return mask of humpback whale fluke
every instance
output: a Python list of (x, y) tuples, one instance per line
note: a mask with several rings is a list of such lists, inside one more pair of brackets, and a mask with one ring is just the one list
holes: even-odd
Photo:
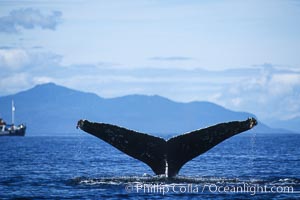
[(256, 119), (252, 118), (248, 118), (246, 121), (235, 121), (219, 124), (202, 129), (197, 130), (165, 140), (162, 138), (153, 136), (143, 133), (138, 132), (110, 124), (90, 122), (86, 120), (79, 120), (77, 126), (84, 131), (93, 135), (105, 141), (126, 154), (147, 164), (158, 175), (164, 174), (168, 177), (172, 177), (178, 174), (179, 171), (184, 164), (207, 151), (223, 141), (237, 134), (248, 130), (254, 127), (257, 123)]

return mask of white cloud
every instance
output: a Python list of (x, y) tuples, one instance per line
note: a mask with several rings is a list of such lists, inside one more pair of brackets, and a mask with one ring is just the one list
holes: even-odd
[[(236, 110), (245, 110), (256, 114), (263, 119), (268, 120), (276, 118), (285, 119), (297, 115), (300, 110), (300, 71), (290, 70), (285, 69), (285, 70), (278, 69), (274, 67), (269, 67), (267, 70), (265, 67), (261, 69), (257, 69), (257, 76), (252, 76), (250, 75), (241, 80), (237, 81), (222, 88), (222, 94), (217, 102), (229, 108), (232, 108)], [(227, 93), (223, 91), (229, 91)]]
[(61, 18), (62, 14), (60, 11), (52, 11), (52, 13), (48, 15), (45, 15), (40, 12), (40, 10), (31, 8), (25, 8), (23, 9), (13, 10), (8, 14), (10, 15), (0, 17), (0, 32), (9, 33), (16, 33), (20, 32), (21, 28), (26, 29), (33, 29), (37, 27), (39, 27), (43, 29), (46, 29), (55, 30), (56, 26), (61, 22)]
[(15, 93), (19, 91), (27, 89), (37, 84), (49, 82), (55, 82), (55, 76), (65, 75), (60, 74), (62, 67), (63, 68), (60, 64), (61, 56), (48, 52), (44, 52), (40, 50), (36, 51), (32, 51), (27, 49), (22, 49), (0, 48), (0, 71), (1, 69), (0, 78), (0, 95), (3, 95)]
[(36, 84), (40, 84), (52, 82), (56, 82), (56, 80), (54, 78), (46, 76), (39, 76), (37, 77), (33, 77), (32, 81), (34, 85), (35, 84), (36, 86)]
[(300, 85), (300, 73), (298, 74), (274, 74), (271, 79), (269, 83), (270, 90), (270, 94), (275, 95), (282, 95), (287, 94), (293, 92), (293, 89), (298, 86)]
[(32, 85), (29, 80), (30, 80), (30, 75), (27, 73), (15, 73), (8, 76), (0, 78), (0, 89), (1, 93), (5, 93), (10, 94), (26, 89), (30, 88)]
[(16, 72), (18, 73), (13, 73), (5, 77), (1, 77), (0, 82), (0, 89), (1, 93), (7, 94), (11, 94), (28, 89), (34, 86), (34, 85), (51, 82), (56, 82), (56, 80), (54, 78), (45, 76), (35, 76), (27, 72)]
[(0, 49), (0, 69), (7, 68), (5, 69), (13, 70), (11, 71), (17, 70), (27, 65), (28, 64), (30, 59), (29, 56), (26, 51), (25, 51), (21, 49)]
[(16, 72), (22, 72), (27, 71), (25, 72), (46, 73), (51, 73), (56, 68), (60, 65), (61, 60), (61, 56), (50, 52), (23, 49), (15, 48), (17, 49), (7, 48), (0, 48), (0, 66), (1, 72), (0, 76), (6, 76), (7, 73)]

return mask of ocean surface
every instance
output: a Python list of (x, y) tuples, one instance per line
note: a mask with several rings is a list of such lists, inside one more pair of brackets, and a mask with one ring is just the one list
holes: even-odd
[(171, 179), (155, 176), (148, 166), (120, 152), (109, 145), (98, 139), (80, 132), (71, 137), (0, 137), (0, 199), (102, 199), (106, 198), (115, 199), (188, 199), (192, 198), (201, 199), (300, 199), (300, 134), (282, 134), (270, 135), (246, 133), (230, 138), (204, 154), (187, 163), (181, 170), (178, 177)]

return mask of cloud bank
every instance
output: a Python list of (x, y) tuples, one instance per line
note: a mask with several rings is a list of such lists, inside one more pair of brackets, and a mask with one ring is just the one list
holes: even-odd
[(149, 58), (150, 60), (159, 61), (183, 61), (192, 60), (194, 59), (190, 57), (180, 56), (169, 56), (165, 57), (159, 56), (154, 57)]
[(39, 49), (10, 49), (4, 48), (0, 50), (0, 67), (1, 71), (0, 78), (0, 95), (12, 94), (21, 90), (27, 89), (37, 84), (49, 82), (54, 82), (72, 88), (84, 91), (96, 93), (101, 96), (106, 98), (134, 94), (161, 95), (177, 101), (211, 101), (233, 110), (253, 112), (260, 120), (283, 119), (287, 119), (300, 116), (300, 70), (295, 68), (286, 68), (275, 66), (271, 64), (265, 64), (258, 66), (236, 69), (234, 68), (226, 70), (206, 70), (198, 68), (193, 69), (175, 68), (162, 68), (152, 67), (144, 68), (120, 66), (116, 67), (112, 64), (104, 61), (100, 64), (62, 65), (62, 56)]
[(234, 81), (230, 84), (223, 87), (217, 101), (221, 102), (228, 107), (238, 110), (242, 110), (245, 109), (249, 111), (255, 111), (256, 114), (267, 121), (271, 121), (274, 119), (289, 119), (300, 116), (300, 70), (290, 69), (284, 69), (273, 66), (263, 66), (260, 68), (254, 68), (255, 74), (251, 75), (245, 73), (245, 75), (242, 79)]
[(23, 9), (13, 10), (8, 14), (10, 15), (0, 17), (0, 32), (7, 33), (17, 33), (21, 31), (21, 29), (33, 29), (38, 27), (42, 29), (55, 30), (57, 26), (62, 20), (61, 18), (62, 14), (60, 11), (52, 11), (49, 15), (45, 15), (40, 12), (40, 10), (31, 8), (25, 8)]

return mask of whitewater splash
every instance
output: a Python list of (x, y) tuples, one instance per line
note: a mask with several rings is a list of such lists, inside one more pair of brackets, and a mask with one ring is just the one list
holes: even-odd
[(205, 195), (216, 194), (220, 195), (225, 194), (241, 194), (246, 195), (267, 194), (288, 195), (293, 194), (300, 195), (300, 179), (294, 178), (275, 178), (271, 180), (255, 179), (226, 178), (222, 177), (191, 177), (177, 176), (173, 178), (168, 178), (164, 176), (155, 176), (151, 177), (147, 176), (134, 176), (132, 177), (122, 176), (120, 177), (101, 177), (97, 178), (79, 177), (72, 179), (69, 183), (76, 186), (80, 186), (88, 188), (99, 189), (104, 191), (108, 191), (112, 189), (125, 193), (133, 194), (154, 195), (176, 195), (185, 193), (186, 194), (207, 194)]
[(177, 176), (173, 178), (168, 178), (164, 176), (150, 176), (129, 176), (107, 177), (92, 178), (86, 177), (76, 177), (68, 181), (69, 184), (80, 185), (119, 185), (131, 183), (142, 183), (155, 184), (159, 183), (166, 184), (242, 184), (246, 183), (249, 184), (259, 184), (280, 185), (289, 185), (300, 186), (300, 179), (296, 178), (279, 178), (273, 177), (275, 178), (269, 180), (259, 179), (252, 179), (254, 178), (248, 179), (235, 178), (217, 177), (195, 177)]

